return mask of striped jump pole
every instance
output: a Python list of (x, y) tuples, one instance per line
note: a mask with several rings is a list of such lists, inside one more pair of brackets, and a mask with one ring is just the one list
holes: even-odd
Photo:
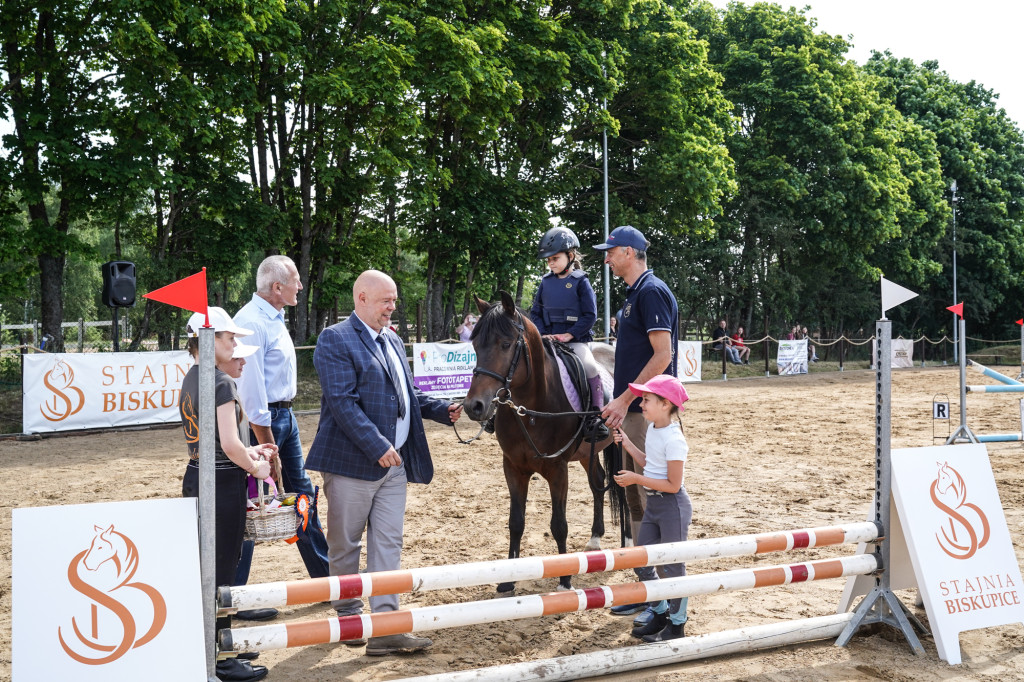
[(749, 652), (825, 639), (834, 639), (853, 618), (852, 612), (819, 617), (795, 620), (718, 632), (672, 640), (540, 660), (523, 662), (457, 672), (451, 672), (405, 679), (398, 682), (558, 682), (631, 671), (718, 656)]
[(323, 602), (333, 600), (426, 591), (487, 584), (548, 578), (727, 557), (744, 556), (877, 540), (880, 531), (873, 521), (842, 525), (604, 550), (540, 557), (530, 557), (310, 579), (218, 588), (218, 598), (221, 615), (244, 610)]
[(319, 620), (220, 630), (220, 642), (222, 651), (251, 652), (332, 643), (371, 637), (417, 632), (513, 620), (602, 608), (614, 605), (664, 600), (698, 595), (829, 579), (874, 573), (880, 568), (876, 555), (857, 555), (756, 569), (741, 569), (650, 581), (534, 595), (435, 606), (362, 615), (342, 616)]
[(987, 376), (1000, 382), (1007, 385), (1024, 386), (1021, 382), (1011, 378), (972, 360), (968, 359), (967, 361), (967, 365), (986, 376)]
[(1020, 384), (1016, 385), (967, 385), (966, 390), (970, 393), (1024, 393), (1024, 385)]

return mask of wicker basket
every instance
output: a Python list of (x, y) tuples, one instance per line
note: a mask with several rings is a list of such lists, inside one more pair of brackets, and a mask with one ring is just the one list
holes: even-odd
[(276, 499), (280, 501), (290, 495), (286, 493), (275, 496), (268, 494), (262, 496), (259, 502), (259, 509), (246, 512), (244, 539), (259, 542), (287, 539), (294, 537), (297, 531), (298, 521), (294, 505), (282, 506), (270, 509), (266, 508), (266, 503)]

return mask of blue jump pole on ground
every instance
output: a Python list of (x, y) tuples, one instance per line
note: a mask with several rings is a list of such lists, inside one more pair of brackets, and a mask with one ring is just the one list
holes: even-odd
[(1024, 386), (1024, 383), (1011, 378), (968, 358), (967, 365), (973, 368), (977, 371), (1004, 384), (1015, 386)]

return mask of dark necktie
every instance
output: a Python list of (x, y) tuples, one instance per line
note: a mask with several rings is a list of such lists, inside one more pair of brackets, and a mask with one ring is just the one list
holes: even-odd
[(387, 344), (383, 334), (379, 334), (376, 338), (384, 357), (385, 365), (387, 369), (398, 396), (400, 418), (404, 418), (406, 414), (406, 400), (404, 394), (403, 385), (399, 378), (398, 371), (393, 362), (391, 354), (388, 350)]

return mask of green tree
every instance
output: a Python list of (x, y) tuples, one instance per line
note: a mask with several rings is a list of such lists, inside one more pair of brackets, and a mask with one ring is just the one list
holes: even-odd
[[(864, 68), (883, 79), (886, 93), (904, 115), (925, 129), (936, 141), (943, 176), (944, 202), (952, 198), (948, 188), (954, 179), (957, 183), (956, 241), (959, 299), (966, 302), (971, 337), (1011, 338), (1016, 330), (1012, 322), (1021, 316), (1016, 303), (1024, 294), (1024, 208), (1020, 205), (1024, 190), (1024, 136), (998, 105), (996, 94), (973, 81), (965, 84), (953, 81), (933, 60), (919, 65), (908, 59), (898, 59), (888, 52), (873, 55)], [(952, 303), (952, 223), (947, 216), (944, 238), (929, 249), (929, 256), (944, 266), (927, 280), (930, 307), (920, 312), (924, 324), (933, 329), (950, 329), (953, 317), (944, 308)]]
[[(847, 45), (842, 38), (815, 32), (815, 23), (799, 11), (766, 4), (731, 4), (725, 12), (715, 12), (706, 4), (697, 6), (689, 16), (710, 44), (710, 59), (724, 78), (724, 96), (731, 101), (741, 129), (727, 141), (736, 164), (739, 190), (718, 221), (720, 238), (728, 244), (708, 249), (708, 265), (724, 265), (721, 283), (709, 291), (719, 308), (749, 322), (757, 320), (756, 312), (769, 313), (780, 322), (798, 319), (812, 326), (841, 317), (843, 299), (830, 298), (839, 286), (877, 280), (881, 264), (897, 266), (907, 274), (934, 270), (928, 255), (908, 247), (934, 241), (942, 228), (941, 181), (929, 139), (880, 96), (877, 83), (846, 58)], [(731, 266), (721, 262), (728, 253), (733, 255)]]
[[(725, 201), (736, 191), (733, 164), (725, 141), (734, 128), (729, 106), (720, 89), (722, 79), (708, 62), (707, 45), (673, 5), (659, 1), (633, 2), (626, 21), (608, 30), (609, 84), (615, 87), (608, 95), (607, 110), (610, 119), (595, 119), (588, 127), (577, 130), (563, 169), (572, 182), (565, 189), (565, 199), (560, 214), (587, 245), (602, 241), (603, 231), (601, 135), (605, 126), (608, 132), (610, 225), (633, 224), (652, 242), (649, 262), (677, 293), (677, 298), (687, 296), (693, 272), (685, 244), (709, 238)], [(616, 303), (623, 294), (614, 286)]]
[[(58, 340), (55, 349), (60, 350), (62, 337), (64, 270), (67, 256), (84, 248), (70, 231), (73, 224), (84, 219), (113, 185), (109, 158), (112, 150), (104, 117), (114, 105), (114, 69), (107, 46), (120, 15), (106, 3), (83, 3), (66, 0), (50, 0), (41, 3), (24, 0), (9, 0), (0, 5), (0, 75), (0, 113), (13, 124), (14, 132), (3, 137), (4, 155), (0, 156), (0, 197), (8, 206), (15, 201), (24, 208), (29, 218), (21, 252), (35, 259), (39, 277), (42, 331)], [(4, 229), (4, 239), (12, 239), (13, 231)], [(51, 195), (55, 200), (52, 210), (46, 204)]]

